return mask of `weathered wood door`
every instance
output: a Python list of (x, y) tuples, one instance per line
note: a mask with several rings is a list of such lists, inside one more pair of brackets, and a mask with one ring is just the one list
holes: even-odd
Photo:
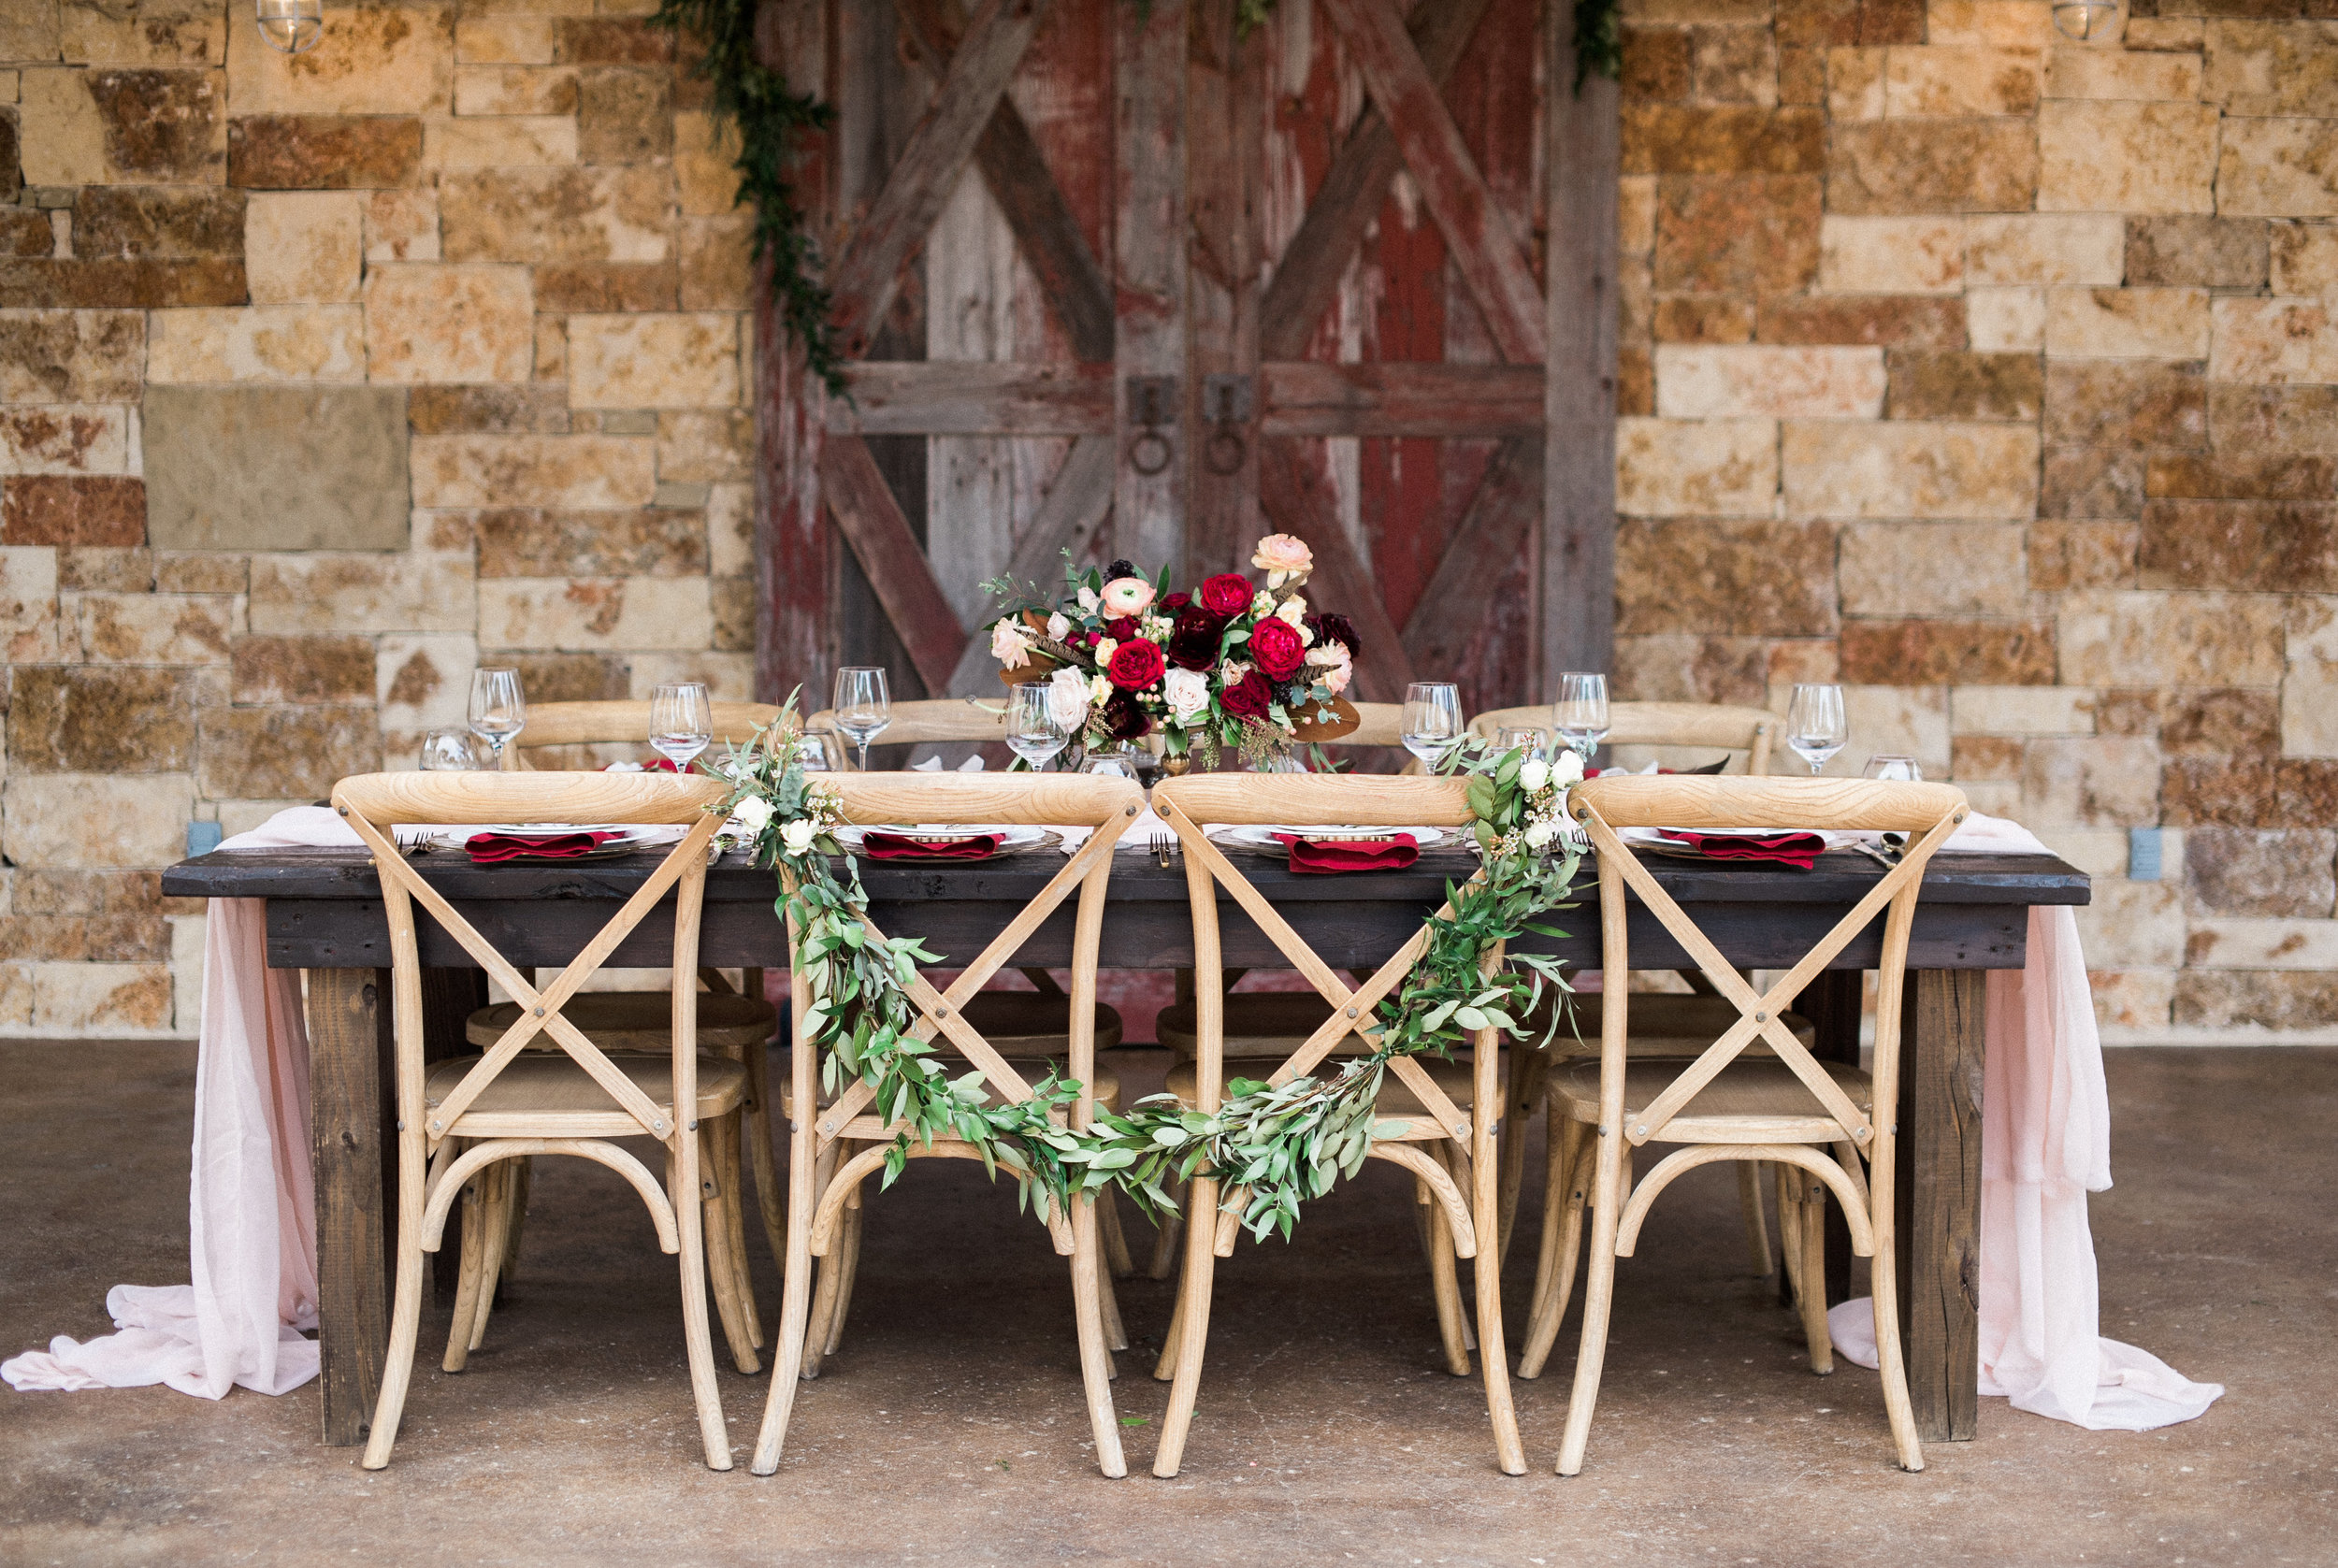
[(1059, 582), (1062, 555), (1175, 565), (1181, 580), (1243, 567), (1260, 532), (1298, 533), (1317, 551), (1316, 602), (1355, 620), (1362, 696), (1393, 700), (1410, 678), (1458, 679), (1472, 709), (1543, 698), (1550, 671), (1606, 666), (1611, 593), (1614, 95), (1604, 81), (1574, 94), (1566, 5), (1533, 1), (1404, 0), (1281, 0), (1267, 24), (1240, 36), (1230, 0), (766, 0), (772, 56), (836, 108), (837, 124), (804, 159), (801, 188), (820, 214), (852, 397), (824, 396), (766, 312), (760, 335), (764, 463), (759, 679), (768, 697), (847, 661), (890, 664), (901, 695), (996, 690), (988, 652), (970, 637), (996, 575)]

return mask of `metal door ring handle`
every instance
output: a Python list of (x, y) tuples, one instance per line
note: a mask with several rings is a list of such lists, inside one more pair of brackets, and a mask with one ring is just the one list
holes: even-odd
[(1247, 459), (1247, 444), (1240, 433), (1230, 425), (1220, 425), (1210, 437), (1205, 447), (1205, 464), (1212, 473), (1221, 476), (1230, 476), (1238, 472)]
[[(1158, 430), (1148, 428), (1141, 431), (1132, 439), (1128, 451), (1131, 467), (1140, 475), (1147, 477), (1159, 475), (1168, 468), (1174, 454), (1170, 440)], [(1148, 455), (1157, 451), (1158, 456)]]

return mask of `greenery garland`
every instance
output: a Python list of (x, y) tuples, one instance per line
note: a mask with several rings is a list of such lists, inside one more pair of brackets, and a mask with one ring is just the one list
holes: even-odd
[[(759, 64), (755, 38), (758, 0), (661, 0), (650, 24), (693, 35), (703, 50), (693, 73), (710, 83), (714, 122), (737, 126), (742, 149), (733, 165), (742, 176), (733, 206), (752, 203), (756, 211), (754, 257), (771, 262), (772, 288), (789, 333), (803, 349), (807, 366), (833, 396), (850, 396), (830, 322), (831, 294), (823, 281), (819, 246), (796, 201), (788, 173), (795, 137), (828, 127), (833, 122), (833, 107), (789, 89), (784, 75)], [(1619, 79), (1621, 68), (1620, 0), (1574, 0), (1578, 94), (1590, 73)], [(1268, 21), (1278, 0), (1235, 0), (1236, 36), (1245, 36)]]
[(1562, 934), (1536, 920), (1569, 898), (1580, 855), (1565, 821), (1566, 790), (1581, 773), (1572, 752), (1556, 766), (1469, 738), (1440, 760), (1439, 772), (1465, 774), (1481, 873), (1446, 892), (1452, 913), (1431, 919), (1428, 947), (1395, 993), (1376, 1007), (1370, 1055), (1345, 1059), (1329, 1077), (1301, 1077), (1280, 1086), (1234, 1078), (1218, 1113), (1203, 1115), (1166, 1095), (1149, 1097), (1120, 1115), (1099, 1108), (1092, 1127), (1077, 1132), (1055, 1119), (1078, 1098), (1080, 1085), (1049, 1072), (1025, 1102), (990, 1104), (979, 1071), (950, 1078), (932, 1044), (914, 1035), (916, 967), (943, 962), (913, 938), (876, 936), (863, 920), (867, 903), (856, 859), (837, 841), (838, 805), (803, 770), (794, 696), (777, 721), (719, 767), (734, 787), (722, 808), (743, 827), (752, 864), (777, 868), (782, 891), (775, 906), (793, 930), (792, 961), (812, 997), (804, 1022), (830, 1096), (855, 1078), (872, 1086), (873, 1113), (905, 1128), (888, 1153), (881, 1187), (902, 1174), (913, 1144), (946, 1136), (973, 1144), (994, 1177), (1003, 1168), (1044, 1217), (1067, 1210), (1071, 1198), (1117, 1185), (1152, 1217), (1177, 1208), (1167, 1186), (1198, 1175), (1219, 1179), (1255, 1237), (1292, 1230), (1302, 1204), (1359, 1170), (1381, 1127), (1371, 1118), (1387, 1063), (1400, 1054), (1447, 1057), (1475, 1031), (1491, 1029), (1522, 1042), (1547, 986), (1567, 991), (1557, 958), (1512, 953), (1491, 975), (1480, 971), (1487, 950), (1528, 933)]

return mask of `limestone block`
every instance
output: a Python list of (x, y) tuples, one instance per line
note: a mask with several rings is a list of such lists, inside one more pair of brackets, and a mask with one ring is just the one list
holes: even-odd
[(1828, 50), (1826, 69), (1826, 98), (1830, 120), (1839, 122), (1883, 119), (1885, 113), (1886, 98), (1884, 73), (1887, 50), (1878, 47), (1840, 47)]
[(396, 549), (406, 543), (409, 508), (405, 395), (396, 387), (155, 387), (148, 390), (143, 417), (150, 535), (156, 548), (180, 550)]
[(468, 15), (457, 23), (455, 54), (464, 65), (485, 64), (548, 65), (555, 59), (555, 18), (531, 14)]
[(2276, 686), (2282, 676), (2283, 621), (2277, 596), (2203, 592), (2094, 591), (2067, 595), (2057, 606), (2057, 624), (2063, 680), (2072, 684), (2112, 686)]
[(77, 666), (17, 669), (14, 672), (8, 762), (12, 773), (183, 773), (192, 770), (195, 757), (194, 716), (201, 696), (194, 672), (152, 668)]
[(2280, 713), (2281, 753), (2287, 756), (2338, 757), (2338, 617), (2323, 617), (2320, 625), (2310, 630), (2292, 625), (2286, 641), (2286, 673), (2282, 685)]
[(751, 576), (755, 569), (754, 538), (755, 534), (754, 488), (751, 483), (713, 483), (705, 512), (709, 543), (709, 574), (718, 577)]
[(534, 305), (528, 272), (517, 266), (463, 266), (389, 262), (370, 268), (365, 285), (368, 358), (372, 381), (379, 382), (493, 382), (527, 381), (533, 366)]
[(1778, 472), (1776, 423), (1766, 420), (1689, 421), (1629, 418), (1618, 421), (1617, 455), (1618, 509), (1627, 516), (1769, 516), (1774, 512)]
[(44, 186), (75, 186), (105, 182), (111, 175), (105, 157), (105, 126), (88, 89), (84, 70), (42, 67), (24, 70), (21, 79), (18, 120), (22, 177), (27, 183)]
[[(2273, 294), (2279, 295), (2328, 295), (2338, 291), (2338, 225), (2324, 223), (2280, 223), (2270, 225), (2270, 275)], [(2257, 281), (2263, 281), (2266, 275), (2260, 272)], [(2247, 225), (2260, 230), (2268, 225)]]
[(2147, 468), (2146, 488), (2152, 497), (2314, 501), (2338, 495), (2338, 453), (2330, 456), (2273, 453), (2238, 453), (2228, 451), (2212, 455), (2175, 453), (2153, 456)]
[(226, 19), (218, 7), (202, 0), (142, 0), (132, 6), (114, 0), (65, 0), (59, 12), (61, 54), (66, 62), (106, 65), (224, 65), (226, 50)]
[(582, 436), (451, 436), (413, 438), (414, 504), (432, 508), (531, 505), (587, 509), (647, 506), (656, 493), (655, 442), (648, 439)]
[(1627, 635), (1701, 632), (1714, 635), (1813, 637), (1834, 632), (1833, 530), (1825, 524), (1685, 521), (1655, 523), (1632, 521), (1621, 525), (1617, 542), (1617, 625)]
[(563, 116), (505, 116), (426, 121), (424, 166), (433, 169), (470, 169), (571, 165), (578, 160), (578, 124), (574, 115)]
[(90, 97), (102, 127), (106, 176), (110, 182), (218, 184), (224, 177), (226, 143), (224, 72), (200, 69), (150, 69), (100, 66), (81, 73), (81, 86)]
[(1809, 108), (1767, 109), (1741, 106), (1699, 106), (1626, 102), (1622, 108), (1621, 172), (1624, 174), (1817, 174), (1826, 167), (1826, 127), (1822, 113)]
[(577, 408), (629, 409), (722, 408), (739, 402), (739, 317), (727, 313), (615, 315), (579, 314), (569, 317), (570, 405)]
[(365, 313), (356, 304), (337, 305), (259, 305), (247, 308), (174, 309), (152, 313), (148, 369), (150, 386), (246, 382), (356, 382), (365, 380)]
[(381, 770), (382, 749), (377, 723), (370, 710), (314, 705), (310, 707), (209, 708), (199, 714), (199, 787), (209, 798), (282, 797), (317, 798), (326, 797), (340, 777)]
[(1973, 350), (1987, 352), (2033, 352), (2042, 349), (2045, 321), (2044, 290), (2038, 288), (1969, 288), (1965, 296), (1969, 340)]
[[(2259, 289), (2268, 278), (2268, 225), (2259, 221), (2179, 216), (2132, 219), (2127, 226), (2127, 281), (2130, 284), (2192, 285), (2230, 289)], [(2290, 289), (2275, 279), (2274, 293), (2311, 293), (2311, 285)]]
[(199, 1032), (204, 975), (204, 947), (207, 920), (199, 914), (169, 917), (169, 965), (172, 980), (172, 1007), (173, 1031), (180, 1036), (195, 1036)]
[(2333, 875), (2333, 859), (2338, 857), (2338, 834), (2327, 829), (2267, 829), (2224, 827), (2198, 827), (2186, 829), (2184, 883), (2194, 909), (2211, 914), (2264, 919), (2309, 918), (2327, 922), (2338, 905), (2338, 875)]
[(173, 1014), (173, 984), (169, 966), (163, 963), (87, 963), (44, 962), (31, 964), (34, 1024), (39, 1033), (103, 1038), (141, 1038), (169, 1033)]
[[(2130, 844), (2128, 833), (2118, 828), (2050, 827), (2037, 834), (2049, 850), (2091, 877), (2124, 877), (2129, 861)], [(2163, 843), (2182, 838), (2181, 830), (2170, 829), (2163, 834)]]
[(1964, 231), (1956, 220), (1917, 217), (1853, 217), (1829, 214), (1822, 221), (1819, 285), (1827, 292), (1859, 294), (1952, 294), (1961, 290), (1964, 274)]
[(317, 48), (298, 56), (286, 56), (267, 46), (251, 24), (229, 28), (228, 88), (239, 113), (322, 113), (350, 115), (405, 115), (449, 111), (455, 54), (453, 0), (372, 0), (333, 11)]
[(577, 72), (573, 67), (494, 65), (457, 65), (455, 84), (455, 110), (458, 117), (498, 115), (574, 115), (577, 108)]
[(2144, 507), (2139, 560), (2141, 585), (2164, 588), (2238, 588), (2272, 592), (2338, 593), (2338, 503), (2242, 500), (2153, 500)]
[(2050, 98), (2197, 102), (2201, 95), (2201, 60), (2198, 54), (2140, 51), (2085, 48), (2057, 48), (2048, 57), (2044, 94)]
[(0, 544), (72, 546), (77, 555), (94, 548), (134, 552), (145, 542), (146, 511), (143, 481), (130, 478), (69, 478), (51, 476), (16, 476), (0, 482)]
[(628, 697), (634, 700), (649, 700), (658, 683), (697, 681), (706, 684), (712, 696), (720, 700), (752, 701), (754, 673), (752, 655), (736, 652), (689, 650), (678, 652), (645, 652), (630, 658)]
[(745, 309), (753, 307), (753, 219), (743, 216), (718, 218), (686, 218), (679, 224), (677, 235), (679, 260), (679, 303), (685, 310)]
[(2042, 367), (2038, 355), (2028, 353), (1983, 353), (1935, 350), (1894, 349), (1885, 355), (1889, 417), (1898, 420), (2037, 420), (2042, 404)]
[(2049, 0), (1934, 0), (1927, 7), (1926, 39), (1932, 44), (1972, 48), (2042, 50), (2052, 46), (2059, 36), (2052, 23)]
[(0, 474), (121, 474), (132, 471), (131, 411), (123, 406), (55, 405), (25, 408), (0, 408)]
[(2025, 747), (2024, 798), (2028, 820), (2048, 824), (2118, 827), (2156, 824), (2158, 820), (2159, 750), (2156, 741), (2143, 737), (2100, 735), (2085, 738), (2039, 738)]
[(0, 402), (14, 405), (128, 403), (137, 401), (145, 371), (146, 324), (143, 315), (136, 311), (0, 309)]
[(2186, 956), (2187, 968), (2211, 970), (2324, 971), (2338, 970), (2338, 922), (2326, 918), (2306, 919), (2209, 919), (2193, 921), (2188, 929)]
[[(1844, 703), (1851, 741), (1823, 770), (1826, 775), (1858, 777), (1873, 754), (1913, 755), (1928, 776), (1941, 777), (1949, 771), (1951, 749), (1948, 726), (1946, 691), (1937, 686), (1892, 686), (1848, 684), (1844, 687)], [(1798, 760), (1780, 748), (1786, 763)]]
[[(692, 180), (706, 180), (709, 171), (682, 169), (689, 136), (705, 137), (706, 116), (698, 114), (677, 115), (676, 165), (685, 213), (729, 214), (729, 196), (735, 190), (737, 175), (729, 169), (730, 157), (722, 157), (714, 172), (717, 180), (692, 192)], [(1652, 176), (1632, 176), (1619, 180), (1618, 236), (1620, 252), (1638, 256), (1653, 251), (1657, 180)], [(728, 180), (730, 191), (724, 190), (721, 180)]]
[(62, 50), (59, 8), (46, 0), (36, 0), (32, 4), (18, 5), (0, 12), (0, 60), (20, 61), (43, 61), (58, 59)]
[[(468, 635), (406, 634), (380, 638), (373, 655), (373, 690), (384, 738), (385, 758), (392, 767), (409, 767), (421, 736), (430, 728), (463, 726), (467, 719), (469, 681), (478, 661), (476, 640)], [(397, 737), (412, 737), (411, 744), (397, 744)], [(527, 695), (539, 701), (547, 699), (531, 688)]]
[(2117, 285), (2124, 273), (2124, 223), (2115, 214), (2091, 213), (2083, 215), (2034, 214), (1973, 218), (1965, 224), (1967, 280), (1973, 284)]
[(72, 211), (71, 232), (73, 255), (81, 259), (242, 259), (246, 196), (239, 189), (151, 186), (94, 186), (76, 193)]
[(54, 661), (61, 657), (56, 550), (49, 547), (0, 546), (0, 651), (11, 666)]
[(2050, 289), (2047, 295), (2046, 352), (2069, 357), (2198, 360), (2208, 356), (2210, 338), (2209, 295), (2203, 289), (2131, 288)]
[(2088, 976), (2097, 1021), (2108, 1037), (2114, 1034), (2138, 1036), (2141, 1043), (2164, 1034), (2169, 1028), (2176, 974), (2164, 970), (2091, 971)]
[(2199, 52), (2203, 45), (2204, 20), (2198, 16), (2150, 18), (2129, 15), (2122, 42), (2127, 50), (2134, 51)]
[(372, 638), (353, 634), (310, 634), (287, 636), (260, 635), (237, 638), (232, 646), (231, 696), (237, 705), (296, 705), (369, 701), (374, 697), (376, 652)]
[(364, 260), (368, 264), (437, 261), (440, 252), (436, 189), (406, 191), (377, 191), (366, 195), (362, 222)]
[(573, 167), (453, 171), (441, 176), (440, 186), (442, 243), (449, 260), (530, 263), (594, 261), (663, 262), (670, 254), (672, 186), (671, 170), (657, 165), (599, 168)]
[(533, 384), (417, 386), (409, 395), (408, 418), (416, 435), (486, 434), (565, 434), (572, 427), (563, 388)]
[(480, 575), (483, 578), (617, 577), (704, 576), (707, 568), (704, 512), (659, 508), (628, 511), (570, 511), (503, 507), (476, 513), (475, 527)]
[[(2208, 213), (2220, 209), (2211, 184), (2216, 173), (2218, 113), (2205, 105), (2084, 100), (2049, 100), (2041, 105), (2037, 123), (2039, 171), (2036, 204), (2041, 211), (2156, 213)], [(2236, 210), (2228, 199), (2222, 209), (2227, 214)]]
[(192, 814), (194, 781), (187, 773), (108, 774), (23, 773), (12, 770), (0, 799), (0, 853), (18, 867), (140, 869), (167, 867), (184, 856), (185, 826)]
[(2213, 303), (2214, 346), (2209, 357), (2213, 380), (2269, 383), (2338, 381), (2338, 326), (2328, 296), (2301, 298), (2219, 298)]
[(2242, 386), (2219, 384), (2209, 388), (2201, 424), (2213, 429), (2218, 449), (2325, 454), (2338, 451), (2338, 386)]
[(322, 553), (254, 558), (248, 620), (253, 633), (469, 631), (476, 614), (474, 574), (468, 555), (430, 554)]
[(354, 192), (255, 193), (247, 202), (245, 245), (247, 277), (254, 305), (349, 303), (358, 299), (365, 197)]
[(2076, 911), (2081, 945), (2090, 968), (2115, 970), (2174, 969), (2182, 965), (2186, 925), (2179, 892), (2166, 881), (2137, 883), (2105, 877), (2096, 882), (2091, 903)]
[(374, 189), (411, 186), (420, 178), (423, 144), (422, 123), (413, 118), (322, 115), (254, 115), (234, 119), (229, 125), (228, 177), (231, 185), (257, 189)]
[(1843, 530), (1840, 542), (1840, 578), (1842, 611), (1849, 616), (1970, 615), (2018, 615), (2027, 609), (2028, 597), (2025, 531), (2020, 524), (1970, 523), (1858, 524)]
[[(152, 552), (142, 549), (103, 547), (71, 547), (59, 551), (57, 563), (62, 637), (68, 653), (75, 645), (78, 614), (72, 596), (86, 593), (149, 593), (156, 587)], [(50, 481), (16, 481), (11, 482), (76, 482)]]
[(1826, 204), (1831, 211), (1852, 214), (1925, 214), (2028, 211), (2041, 186), (2038, 141), (2027, 119), (1995, 117), (1945, 120), (1886, 120), (1841, 123), (1833, 128)]
[(2026, 519), (2034, 515), (2037, 492), (2037, 433), (2025, 427), (1965, 423), (1790, 421), (1782, 425), (1781, 446), (1788, 514), (1804, 517), (1931, 519)]
[(2338, 976), (2318, 972), (2194, 970), (2178, 974), (2172, 1015), (2177, 1026), (2215, 1029), (2223, 1032), (2241, 1030), (2325, 1029), (2338, 1023)]
[(1638, 699), (1739, 703), (1760, 706), (1768, 701), (1765, 678), (1769, 644), (1761, 640), (1680, 634), (1618, 637), (1614, 664), (1616, 689)]
[(556, 383), (565, 396), (567, 370), (567, 337), (565, 317), (540, 315), (537, 321), (535, 356), (535, 380), (540, 383)]
[(1894, 118), (2026, 115), (2035, 111), (2041, 92), (2042, 60), (2033, 50), (1945, 46), (1895, 49), (1887, 51), (1884, 75), (1885, 114)]
[(580, 154), (585, 162), (603, 165), (632, 164), (671, 157), (674, 150), (672, 72), (665, 67), (602, 66), (584, 70), (579, 75), (577, 128)]
[(1840, 678), (1847, 682), (1882, 685), (2054, 684), (2056, 681), (2056, 628), (2051, 621), (1925, 619), (1844, 622), (1838, 642)]
[(1960, 686), (1951, 694), (1951, 729), (1956, 736), (2086, 736), (2095, 733), (2094, 693), (2084, 688), (2023, 686)]
[(2205, 23), (2206, 76), (2200, 96), (2235, 117), (2338, 117), (2338, 22), (2324, 21), (2257, 21), (2215, 19)]
[(145, 593), (81, 595), (79, 598), (79, 634), (82, 658), (94, 664), (167, 665), (225, 665), (231, 641), (240, 627), (241, 607), (233, 597)]
[(736, 408), (712, 410), (660, 410), (657, 422), (658, 474), (662, 482), (700, 484), (752, 480), (758, 447), (755, 419), (751, 410)]
[(625, 579), (489, 579), (479, 583), (479, 637), (483, 645), (569, 650), (628, 649), (692, 651), (706, 648), (712, 634), (711, 604), (706, 578)]
[(2049, 361), (2047, 365), (2044, 431), (2048, 442), (2156, 448), (2165, 451), (2202, 451), (2208, 444), (2208, 384), (2197, 368), (2135, 362)]
[[(34, 964), (23, 962), (0, 962), (0, 1027), (12, 1031), (30, 1031), (34, 1026)], [(9, 25), (7, 19), (0, 16), (0, 29)], [(4, 41), (6, 35), (0, 33), (0, 41)]]
[(1734, 346), (1703, 347), (1662, 345), (1655, 350), (1657, 414), (1671, 419), (1738, 418), (1876, 418), (1882, 411), (1885, 380), (1883, 351), (1877, 348)]
[(539, 266), (534, 271), (539, 311), (607, 313), (671, 311), (676, 303), (679, 266), (674, 262), (648, 263), (585, 262)]

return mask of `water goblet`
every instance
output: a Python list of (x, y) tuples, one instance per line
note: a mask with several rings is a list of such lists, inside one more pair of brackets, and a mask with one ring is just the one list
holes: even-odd
[(1063, 750), (1070, 738), (1068, 730), (1058, 722), (1050, 701), (1050, 686), (1045, 683), (1028, 683), (1010, 687), (1005, 726), (1007, 744), (1034, 771)]
[(1432, 763), (1459, 739), (1464, 730), (1458, 686), (1451, 683), (1418, 682), (1407, 685), (1401, 722), (1400, 738), (1407, 749), (1425, 763)]
[(886, 670), (875, 667), (844, 667), (836, 672), (831, 704), (836, 729), (858, 747), (860, 772), (867, 771), (868, 749), (874, 737), (889, 726), (890, 716)]
[(1916, 757), (1894, 754), (1876, 754), (1869, 758), (1863, 770), (1863, 777), (1869, 779), (1906, 782), (1922, 782), (1923, 775)]
[(1577, 752), (1588, 770), (1592, 757), (1611, 728), (1606, 679), (1603, 673), (1570, 671), (1561, 674), (1553, 713), (1554, 726), (1560, 737)]
[(487, 741), (491, 754), (490, 768), (500, 770), (504, 765), (505, 747), (526, 726), (526, 705), (519, 669), (508, 667), (483, 667), (474, 670), (469, 711), (469, 728)]
[(687, 772), (694, 758), (706, 750), (712, 740), (711, 702), (705, 684), (694, 682), (660, 683), (655, 687), (652, 700), (649, 740), (654, 748), (674, 764), (677, 772)]
[(1813, 776), (1847, 743), (1848, 732), (1841, 686), (1830, 683), (1798, 683), (1794, 687), (1786, 726), (1786, 737), (1789, 747), (1807, 763)]
[(424, 737), (419, 766), (425, 770), (476, 770), (481, 764), (469, 731), (450, 727), (431, 730)]

